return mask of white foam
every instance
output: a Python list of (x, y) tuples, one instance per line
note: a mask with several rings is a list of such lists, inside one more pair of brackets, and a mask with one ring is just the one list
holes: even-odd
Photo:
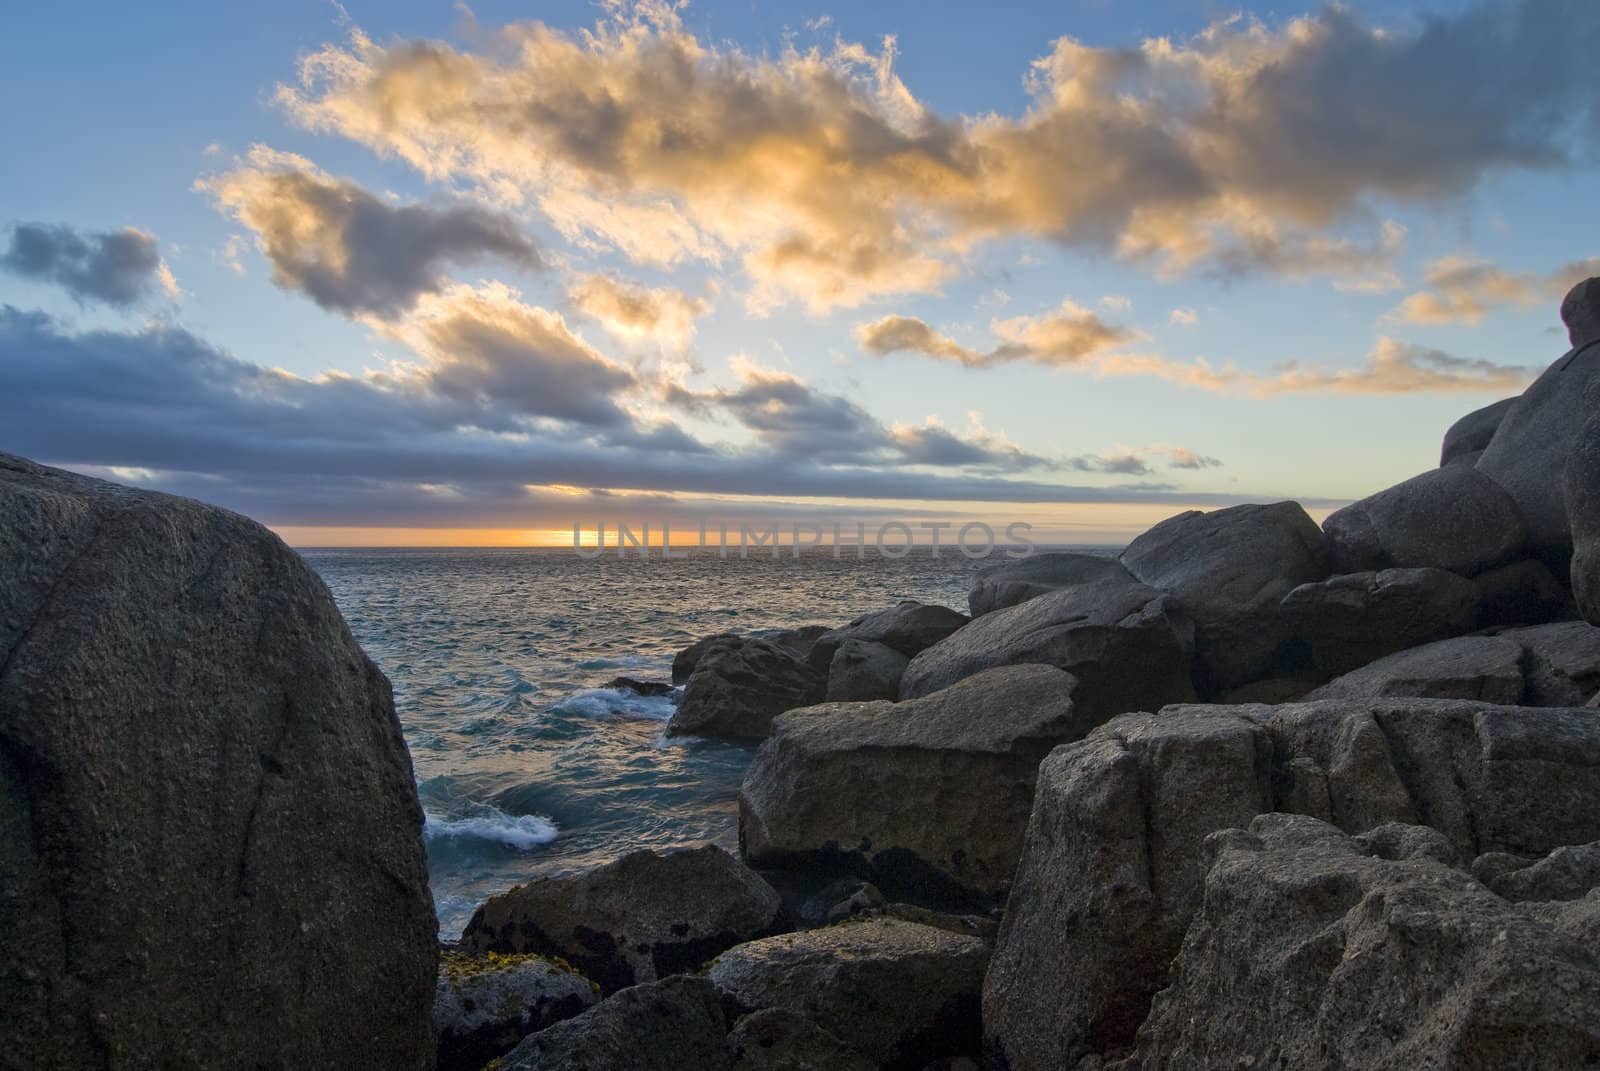
[(526, 850), (549, 843), (558, 837), (559, 831), (553, 822), (540, 815), (507, 815), (484, 804), (482, 813), (462, 818), (442, 818), (427, 812), (425, 816), (424, 836), (428, 839), (453, 838), (474, 838), (498, 842), (520, 850)]
[(670, 719), (676, 706), (675, 696), (644, 696), (627, 689), (611, 689), (597, 688), (581, 690), (564, 699), (553, 708), (557, 713), (589, 718), (623, 717), (663, 721)]

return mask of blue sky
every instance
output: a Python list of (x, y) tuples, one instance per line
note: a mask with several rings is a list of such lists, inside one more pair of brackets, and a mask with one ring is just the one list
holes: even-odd
[(1600, 115), (1586, 59), (1600, 39), (1600, 8), (1574, 0), (1282, 7), (1082, 0), (1048, 5), (530, 4), (168, 5), (15, 11), (0, 51), (6, 145), (0, 180), (0, 449), (223, 502), (306, 541), (524, 541), (597, 519), (811, 516), (1027, 517), (1052, 538), (1115, 540), (1182, 507), (1289, 496), (1326, 508), (1428, 468), (1452, 419), (1509, 393), (1566, 349), (1555, 311), (1566, 285), (1600, 269), (1592, 228), (1574, 224), (1597, 193), (1591, 165)]

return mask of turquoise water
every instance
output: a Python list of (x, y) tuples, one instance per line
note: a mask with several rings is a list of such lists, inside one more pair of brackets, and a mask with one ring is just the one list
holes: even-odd
[(302, 551), (328, 584), (359, 641), (392, 681), (425, 808), (430, 873), (443, 936), (455, 936), (482, 899), (533, 876), (587, 868), (642, 847), (661, 849), (713, 841), (731, 849), (736, 845), (736, 795), (752, 748), (662, 736), (673, 702), (603, 688), (617, 675), (667, 681), (672, 655), (704, 634), (842, 623), (902, 599), (941, 603), (963, 611), (970, 574), (987, 563), (952, 554), (834, 559), (829, 552), (741, 560), (698, 551), (686, 559), (581, 559), (570, 551), (386, 549)]

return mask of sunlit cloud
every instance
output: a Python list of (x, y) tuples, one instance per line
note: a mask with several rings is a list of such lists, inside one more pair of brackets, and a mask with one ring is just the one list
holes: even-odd
[(1558, 302), (1577, 282), (1600, 273), (1600, 258), (1591, 258), (1566, 265), (1547, 275), (1509, 272), (1487, 261), (1463, 256), (1448, 256), (1431, 261), (1425, 272), (1425, 288), (1406, 297), (1388, 317), (1399, 322), (1421, 324), (1478, 324), (1490, 312), (1506, 307), (1523, 308)]
[(1029, 236), (1122, 256), (1169, 277), (1202, 266), (1210, 273), (1381, 279), (1404, 240), (1403, 228), (1379, 221), (1385, 203), (1439, 204), (1473, 190), (1487, 174), (1568, 166), (1595, 137), (1596, 94), (1586, 45), (1600, 28), (1600, 7), (1533, 0), (1476, 6), (1400, 31), (1370, 26), (1342, 6), (1276, 25), (1233, 17), (1189, 38), (1152, 38), (1135, 47), (1105, 48), (1062, 37), (1026, 72), (1031, 104), (1021, 115), (941, 116), (921, 101), (896, 73), (893, 38), (873, 47), (847, 41), (758, 55), (700, 38), (682, 23), (675, 5), (610, 2), (592, 30), (568, 34), (534, 21), (484, 33), (480, 52), (427, 41), (380, 45), (359, 31), (306, 57), (296, 83), (280, 87), (275, 98), (292, 120), (312, 130), (336, 132), (411, 165), (430, 181), (469, 188), (493, 203), (537, 206), (566, 237), (657, 266), (693, 259), (743, 268), (748, 306), (758, 313), (792, 300), (817, 313), (896, 295), (933, 292), (965, 268), (968, 251), (986, 239)]
[(274, 282), (281, 287), (300, 291), (324, 308), (348, 315), (369, 314), (392, 318), (405, 312), (423, 296), (446, 286), (445, 267), (494, 255), (524, 268), (538, 267), (541, 258), (511, 218), (471, 205), (392, 207), (356, 184), (325, 175), (305, 158), (256, 146), (244, 165), (196, 184), (249, 229), (272, 266)]
[(992, 320), (989, 328), (997, 340), (992, 347), (980, 350), (966, 347), (919, 319), (894, 314), (856, 327), (856, 339), (865, 352), (879, 357), (905, 352), (975, 367), (986, 367), (1020, 360), (1048, 366), (1076, 365), (1099, 353), (1143, 337), (1138, 331), (1105, 322), (1096, 314), (1068, 300), (1048, 314)]
[(576, 309), (593, 318), (614, 337), (627, 342), (654, 341), (672, 350), (681, 351), (687, 348), (695, 336), (697, 320), (710, 312), (711, 303), (703, 298), (693, 298), (672, 287), (648, 287), (602, 273), (588, 273), (574, 277), (567, 289), (567, 301)]

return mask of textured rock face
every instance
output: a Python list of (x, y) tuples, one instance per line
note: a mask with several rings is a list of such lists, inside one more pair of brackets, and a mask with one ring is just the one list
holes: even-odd
[(0, 1067), (227, 1066), (418, 1068), (430, 1065), (437, 943), (412, 771), (386, 681), (353, 640), (324, 586), (304, 562), (266, 529), (244, 518), (194, 502), (115, 486), (0, 456), (0, 892)]
[(1577, 616), (1572, 600), (1548, 567), (1540, 561), (1528, 559), (1487, 571), (1474, 578), (1481, 604), (1480, 623), (1483, 627), (1527, 625), (1571, 619)]
[(1502, 420), (1516, 399), (1507, 398), (1474, 411), (1456, 421), (1445, 433), (1441, 450), (1440, 466), (1474, 463), (1492, 439)]
[(1298, 642), (1303, 642), (1316, 669), (1327, 674), (1343, 674), (1391, 653), (1471, 631), (1478, 625), (1481, 606), (1477, 587), (1470, 581), (1440, 569), (1394, 569), (1337, 576), (1324, 582), (1304, 585), (1291, 591), (1282, 602), (1283, 615)]
[(1476, 468), (1506, 489), (1515, 501), (1528, 530), (1532, 546), (1550, 560), (1564, 562), (1573, 545), (1561, 477), (1592, 409), (1584, 403), (1584, 390), (1600, 366), (1600, 347), (1588, 342), (1555, 362), (1524, 392), (1508, 410), (1493, 439), (1476, 463)]
[(1487, 476), (1469, 466), (1451, 466), (1426, 472), (1335, 512), (1323, 524), (1337, 573), (1351, 573), (1392, 568), (1439, 568), (1469, 576), (1515, 559), (1526, 541), (1526, 533), (1511, 497)]
[(1406, 696), (1426, 698), (1479, 700), (1497, 704), (1520, 704), (1524, 699), (1523, 647), (1511, 640), (1489, 636), (1466, 636), (1441, 641), (1392, 654), (1344, 675), (1304, 696), (1308, 700), (1395, 697)]
[(780, 1008), (767, 1008), (741, 1017), (730, 1032), (727, 1041), (735, 1062), (735, 1071), (878, 1071), (879, 1065), (851, 1049), (838, 1039), (799, 1014)]
[(689, 676), (667, 731), (668, 735), (699, 735), (751, 740), (764, 739), (774, 718), (783, 711), (820, 702), (826, 694), (826, 678), (812, 669), (792, 648), (764, 639), (749, 637), (716, 640), (703, 651)]
[(600, 999), (591, 982), (570, 970), (537, 956), (475, 957), (452, 951), (443, 956), (434, 1006), (434, 1019), (438, 1037), (437, 1071), (478, 1071), (490, 1060), (510, 1050), (527, 1035), (584, 1012)]
[(784, 714), (748, 769), (740, 797), (741, 844), (752, 865), (851, 869), (865, 872), (887, 891), (932, 901), (983, 902), (1002, 896), (1010, 881), (1032, 805), (1032, 788), (1039, 762), (1056, 744), (1079, 738), (1099, 722), (1076, 705), (1074, 678), (1050, 666), (1030, 665), (989, 670), (925, 698), (900, 703), (830, 704)]
[(1074, 587), (1110, 576), (1120, 576), (1126, 571), (1115, 559), (1107, 556), (1052, 551), (985, 567), (976, 573), (968, 594), (969, 610), (974, 617), (1012, 606), (1065, 587)]
[(709, 846), (660, 854), (643, 850), (578, 876), (539, 879), (488, 900), (478, 908), (462, 935), (462, 947), (479, 952), (536, 953), (564, 957), (608, 992), (696, 969), (718, 951), (771, 931), (782, 907), (777, 893), (761, 878), (720, 848)]
[(1201, 902), (1205, 862), (1200, 846), (1212, 831), (1247, 826), (1255, 815), (1276, 811), (1310, 815), (1356, 834), (1390, 823), (1427, 823), (1459, 859), (1490, 852), (1539, 857), (1560, 846), (1600, 840), (1600, 719), (1587, 711), (1537, 709), (1424, 699), (1360, 699), (1276, 706), (1181, 707), (1117, 718), (1078, 743), (1056, 749), (1040, 767), (1033, 813), (985, 989), (985, 1024), (990, 1052), (1016, 1070), (1073, 1066), (1081, 1057), (1122, 1053), (1130, 1046)]
[(909, 658), (944, 639), (968, 623), (968, 617), (946, 607), (909, 601), (856, 619), (846, 626), (822, 635), (811, 649), (809, 658), (812, 668), (823, 674), (828, 674), (835, 653), (842, 643), (852, 640), (883, 645)]
[(913, 658), (901, 681), (900, 696), (903, 700), (928, 695), (989, 668), (1033, 663), (1056, 666), (1079, 678), (1078, 704), (1105, 717), (1128, 710), (1146, 708), (1194, 697), (1191, 679), (1193, 627), (1171, 599), (1123, 574), (1110, 573), (1075, 587), (1067, 588), (985, 615)]
[(716, 987), (702, 977), (680, 975), (627, 988), (581, 1014), (527, 1037), (500, 1062), (499, 1071), (599, 1071), (626, 1068), (630, 1071), (679, 1071), (692, 1067), (701, 1071), (732, 1071), (735, 1062), (726, 1042), (729, 1023)]
[(1587, 934), (1600, 919), (1600, 904), (1513, 905), (1434, 857), (1408, 854), (1386, 859), (1382, 845), (1367, 844), (1313, 818), (1272, 813), (1255, 819), (1249, 829), (1216, 834), (1207, 847), (1217, 857), (1207, 876), (1201, 906), (1175, 965), (1172, 985), (1158, 996), (1124, 1070), (1181, 1067), (1273, 1067), (1366, 1069), (1411, 1067), (1567, 1069), (1600, 1062), (1600, 958)]
[(739, 1006), (756, 1010), (776, 1007), (800, 1015), (886, 1069), (918, 1070), (937, 1057), (977, 1054), (980, 1042), (979, 997), (988, 951), (980, 939), (886, 917), (771, 938), (732, 948), (714, 960), (707, 977)]
[[(1563, 500), (1569, 514), (1574, 556), (1570, 565), (1570, 582), (1577, 606), (1587, 621), (1600, 625), (1600, 418), (1586, 420), (1575, 441), (1564, 471)], [(1585, 408), (1590, 413), (1600, 412), (1600, 382), (1587, 391)]]
[(685, 684), (703, 656), (712, 648), (725, 641), (737, 641), (742, 638), (736, 633), (728, 632), (715, 634), (702, 638), (678, 653), (674, 658), (671, 669), (671, 680), (674, 685)]
[(1580, 347), (1600, 340), (1600, 278), (1591, 277), (1578, 283), (1565, 295), (1560, 311), (1561, 318), (1568, 329), (1571, 346)]
[(893, 700), (897, 695), (901, 679), (909, 660), (907, 656), (881, 643), (849, 639), (838, 645), (829, 664), (826, 698), (827, 702), (856, 702), (876, 700)]
[(1194, 623), (1199, 676), (1208, 695), (1279, 673), (1282, 646), (1289, 637), (1279, 609), (1283, 599), (1293, 588), (1328, 576), (1328, 556), (1324, 534), (1296, 502), (1283, 502), (1270, 505), (1246, 505), (1205, 513), (1191, 511), (1160, 523), (1130, 543), (1120, 560), (1139, 581), (1171, 594)]

